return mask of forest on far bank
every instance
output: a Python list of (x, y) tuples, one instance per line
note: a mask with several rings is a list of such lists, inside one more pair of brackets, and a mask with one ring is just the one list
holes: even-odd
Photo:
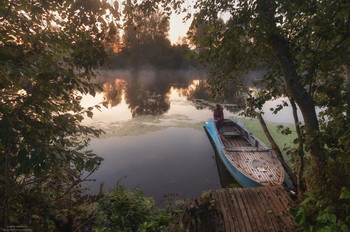
[(112, 52), (109, 63), (109, 67), (114, 68), (138, 68), (150, 66), (161, 69), (187, 69), (191, 68), (204, 69), (196, 59), (189, 59), (188, 55), (190, 55), (192, 51), (190, 47), (189, 42), (185, 37), (180, 41), (172, 45), (169, 39), (170, 21), (170, 13), (160, 9), (152, 11), (146, 11), (144, 5), (129, 1), (122, 2), (122, 13), (124, 16), (118, 27), (115, 27), (116, 33), (113, 41), (107, 45)]

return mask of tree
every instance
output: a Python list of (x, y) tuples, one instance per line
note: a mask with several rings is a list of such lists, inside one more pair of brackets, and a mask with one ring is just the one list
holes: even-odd
[[(300, 156), (305, 162), (309, 175), (309, 190), (318, 197), (324, 199), (324, 205), (314, 203), (315, 214), (311, 221), (316, 223), (314, 218), (321, 220), (322, 214), (329, 210), (335, 217), (344, 222), (349, 209), (339, 197), (344, 189), (349, 189), (349, 139), (349, 95), (347, 66), (349, 62), (350, 28), (350, 2), (341, 0), (335, 1), (269, 1), (265, 0), (247, 1), (231, 1), (223, 0), (215, 1), (204, 0), (196, 2), (194, 7), (197, 11), (192, 22), (192, 27), (197, 28), (204, 23), (206, 25), (204, 36), (198, 36), (190, 34), (192, 41), (204, 51), (198, 56), (208, 64), (216, 78), (211, 79), (212, 88), (218, 93), (225, 87), (224, 83), (229, 79), (240, 77), (247, 71), (263, 66), (269, 69), (262, 81), (265, 88), (258, 96), (250, 99), (252, 110), (259, 109), (266, 100), (283, 95), (291, 99), (291, 104), (296, 103), (303, 116), (305, 131), (300, 131), (299, 141), (307, 157)], [(223, 12), (231, 15), (228, 21), (224, 23), (219, 23), (218, 17)], [(326, 110), (317, 115), (316, 106)], [(163, 1), (177, 3), (182, 1)], [(296, 118), (296, 126), (300, 125)], [(325, 205), (332, 206), (328, 209)]]
[(170, 53), (171, 45), (168, 37), (169, 25), (169, 14), (161, 10), (158, 4), (153, 5), (152, 1), (133, 1), (124, 1), (122, 5), (123, 7), (123, 19), (122, 24), (123, 34), (121, 39), (116, 47), (121, 48), (117, 52), (112, 60), (112, 63), (119, 67), (122, 66), (137, 67), (143, 65), (162, 65), (164, 57)]
[[(108, 1), (90, 0), (28, 1), (11, 0), (2, 2), (0, 6), (0, 71), (1, 75), (0, 84), (0, 154), (2, 175), (1, 200), (1, 224), (6, 228), (10, 220), (11, 224), (31, 222), (38, 207), (42, 209), (72, 193), (82, 180), (81, 176), (83, 172), (96, 170), (101, 159), (90, 151), (84, 150), (89, 140), (88, 135), (97, 135), (102, 132), (80, 125), (85, 115), (92, 117), (92, 108), (85, 109), (80, 106), (81, 94), (95, 94), (95, 90), (98, 86), (88, 82), (95, 76), (93, 69), (107, 62), (107, 55), (104, 45), (109, 39), (113, 38), (115, 31), (113, 27), (115, 19), (119, 17), (117, 8), (110, 5)], [(34, 202), (26, 202), (27, 195), (39, 194)], [(47, 190), (46, 199), (40, 199), (40, 194)], [(43, 215), (51, 220), (55, 215), (47, 215)], [(54, 183), (63, 188), (52, 188)]]
[(135, 49), (139, 46), (147, 44), (148, 45), (153, 44), (156, 42), (164, 41), (168, 41), (167, 37), (169, 29), (169, 16), (170, 15), (166, 14), (157, 7), (155, 7), (147, 1), (142, 1), (138, 3), (130, 1), (125, 1), (123, 4), (124, 9), (123, 10), (124, 19), (123, 20), (123, 32), (124, 30), (122, 41), (125, 48), (129, 50)]

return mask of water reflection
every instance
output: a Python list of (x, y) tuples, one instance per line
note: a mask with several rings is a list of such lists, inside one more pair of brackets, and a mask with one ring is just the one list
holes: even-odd
[(220, 182), (217, 171), (212, 147), (203, 129), (199, 130), (195, 130), (191, 128), (169, 128), (167, 129), (151, 132), (141, 136), (108, 137), (103, 139), (92, 139), (91, 144), (91, 148), (98, 154), (102, 155), (104, 159), (100, 168), (90, 177), (97, 180), (89, 185), (91, 188), (90, 193), (95, 193), (99, 191), (99, 182), (104, 181), (104, 190), (107, 191), (113, 188), (123, 177), (128, 176), (120, 182), (129, 189), (142, 188), (146, 196), (153, 196), (158, 204), (164, 201), (163, 195), (167, 193), (177, 195), (176, 200), (187, 198), (198, 198), (202, 191), (212, 189), (214, 190), (220, 188)]
[(121, 103), (123, 94), (126, 86), (127, 86), (127, 82), (124, 80), (117, 78), (112, 82), (106, 83), (103, 84), (103, 94), (105, 99), (107, 100), (111, 107), (114, 107), (120, 104)]
[[(107, 83), (103, 83), (103, 95), (105, 100), (109, 103), (111, 107), (115, 107), (121, 104), (123, 97), (133, 117), (148, 115), (158, 116), (167, 113), (170, 108), (170, 101), (169, 99), (171, 92), (175, 91), (180, 98), (185, 97), (187, 101), (192, 102), (197, 110), (207, 109), (212, 110), (214, 98), (212, 99), (210, 92), (207, 88), (206, 74), (200, 72), (196, 73), (180, 72), (170, 73), (163, 71), (144, 71), (131, 71), (127, 73), (123, 72), (123, 77), (120, 78), (117, 71), (114, 77), (106, 75), (101, 77), (99, 81), (107, 80)], [(230, 91), (226, 97), (225, 101), (218, 99), (214, 100), (220, 101), (229, 112), (236, 113), (240, 110), (240, 106), (244, 104), (244, 100), (245, 96), (239, 90), (236, 85), (232, 84)]]
[(140, 81), (139, 75), (133, 75), (131, 82), (128, 82), (125, 93), (125, 98), (133, 117), (137, 116), (148, 115), (152, 115), (156, 116), (161, 115), (165, 113), (169, 110), (170, 106), (169, 98), (168, 94), (170, 90), (171, 86), (167, 80), (157, 73), (149, 82), (144, 83)]
[(185, 96), (187, 100), (195, 103), (195, 105), (196, 109), (201, 110), (205, 108), (211, 108), (211, 102), (210, 104), (211, 97), (210, 93), (207, 89), (207, 84), (206, 80), (193, 80), (191, 84), (185, 88), (178, 88), (179, 94), (181, 96)]

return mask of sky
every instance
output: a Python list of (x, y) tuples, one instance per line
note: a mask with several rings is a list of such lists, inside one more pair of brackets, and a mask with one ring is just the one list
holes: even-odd
[[(188, 20), (185, 22), (184, 23), (182, 19), (188, 14), (186, 13), (184, 13), (179, 15), (173, 14), (171, 15), (170, 22), (169, 38), (172, 44), (176, 44), (179, 40), (179, 36), (181, 37), (185, 37), (188, 30), (191, 24), (192, 20), (192, 18)], [(222, 13), (218, 16), (221, 18), (226, 22), (230, 17), (230, 13), (226, 12), (227, 13)]]
[[(170, 18), (170, 23), (169, 38), (172, 44), (177, 44), (175, 43), (179, 42), (179, 37), (185, 37), (191, 23), (191, 19), (185, 22), (183, 22), (183, 18), (185, 17), (187, 13), (177, 14), (173, 13)], [(118, 1), (119, 3), (120, 8), (125, 0), (108, 0), (110, 3), (114, 5), (114, 1)], [(188, 6), (192, 4), (193, 4), (194, 0), (186, 0), (185, 5)]]
[[(187, 14), (187, 11), (186, 13), (178, 14), (173, 13), (170, 18), (170, 23), (169, 38), (172, 44), (176, 44), (177, 42), (181, 42), (181, 38), (185, 37), (188, 30), (191, 24), (192, 18), (184, 22), (183, 19)], [(190, 6), (193, 6), (195, 1), (196, 0), (186, 0), (184, 4), (186, 9), (190, 9), (191, 13), (193, 13), (193, 8)], [(118, 1), (119, 2), (119, 6), (122, 6), (122, 2), (126, 1), (124, 0), (109, 0), (112, 5), (114, 1)], [(219, 17), (221, 17), (225, 20), (229, 19), (229, 14), (223, 14)]]
[(189, 28), (191, 23), (191, 19), (185, 22), (184, 23), (182, 19), (187, 15), (185, 14), (179, 14), (181, 15), (172, 14), (170, 18), (170, 23), (169, 38), (172, 44), (176, 44), (179, 40), (179, 37), (185, 37), (187, 32)]

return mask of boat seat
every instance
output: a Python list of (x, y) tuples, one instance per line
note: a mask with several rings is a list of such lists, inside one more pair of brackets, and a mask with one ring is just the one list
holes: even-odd
[(235, 132), (226, 132), (225, 130), (225, 132), (221, 134), (224, 136), (239, 137), (245, 136), (243, 134)]
[(270, 152), (271, 150), (272, 149), (267, 149), (261, 148), (263, 149), (258, 149), (255, 147), (242, 147), (233, 146), (229, 147), (224, 147), (224, 150), (230, 152), (247, 152), (245, 151), (252, 152)]

